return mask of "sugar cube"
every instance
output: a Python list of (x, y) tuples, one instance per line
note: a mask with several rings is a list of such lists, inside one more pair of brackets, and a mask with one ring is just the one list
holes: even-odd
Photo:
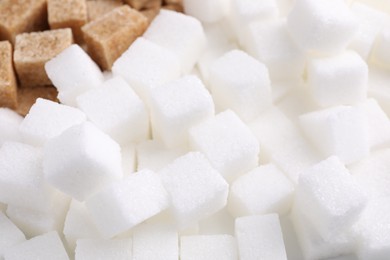
[(287, 213), (289, 210), (292, 202), (294, 191), (293, 185), (276, 166), (272, 164), (268, 164), (256, 168), (244, 175), (240, 177), (232, 183), (230, 190), (228, 203), (230, 212), (235, 216), (258, 215), (262, 214), (277, 213), (282, 215)]
[(196, 76), (189, 75), (161, 86), (155, 88), (152, 93), (150, 101), (151, 119), (154, 139), (160, 140), (168, 147), (172, 147), (181, 146), (188, 147), (188, 129), (210, 118), (214, 115), (214, 105), (212, 97), (205, 87), (200, 79)]
[(161, 176), (164, 186), (168, 192), (171, 200), (171, 210), (180, 228), (187, 227), (194, 223), (211, 215), (221, 209), (226, 205), (228, 193), (228, 185), (222, 177), (210, 164), (204, 155), (199, 152), (191, 152), (178, 158), (159, 172)]
[(196, 0), (183, 0), (184, 9), (185, 13), (194, 17), (198, 19), (203, 22), (210, 23), (216, 22), (216, 21), (220, 20), (229, 13), (230, 9), (230, 0), (200, 0), (202, 1)]
[(164, 188), (157, 174), (149, 170), (142, 170), (142, 171), (132, 174), (102, 190), (87, 200), (86, 205), (91, 215), (94, 222), (104, 237), (110, 238), (128, 230), (145, 220), (153, 216), (166, 209), (169, 205), (169, 200), (167, 192)]
[(122, 0), (113, 0), (111, 1), (88, 1), (86, 2), (87, 6), (88, 22), (92, 21), (105, 14), (118, 7), (122, 6), (123, 4)]
[(190, 129), (190, 145), (194, 150), (198, 150), (205, 154), (215, 168), (229, 181), (231, 181), (238, 176), (256, 167), (258, 163), (259, 149), (259, 143), (248, 127), (241, 121), (235, 113), (230, 110), (227, 110), (218, 114), (213, 118), (206, 121)]
[(103, 80), (103, 75), (96, 63), (90, 58), (80, 46), (73, 44), (64, 50), (54, 58), (49, 61), (45, 64), (45, 70), (50, 80), (59, 92), (58, 99), (64, 104), (76, 106), (76, 97), (81, 94), (90, 89), (99, 86)]
[(77, 97), (77, 102), (78, 106), (87, 116), (89, 120), (120, 144), (125, 145), (134, 142), (138, 142), (147, 139), (149, 135), (149, 117), (148, 112), (143, 102), (135, 93), (122, 77), (115, 77), (106, 81), (100, 87), (92, 89)]
[(132, 259), (132, 239), (114, 239), (110, 240), (98, 239), (81, 239), (77, 241), (77, 246), (75, 252), (75, 260), (85, 260), (106, 259), (125, 260)]
[[(13, 67), (13, 61), (12, 46), (10, 42), (6, 41), (0, 41), (0, 57), (2, 61), (0, 65), (0, 106), (4, 107), (17, 108), (17, 84)], [(0, 27), (1, 29), (1, 24)]]
[(214, 62), (210, 69), (210, 85), (212, 94), (217, 106), (222, 110), (230, 108), (240, 116), (243, 121), (248, 122), (252, 120), (272, 104), (270, 81), (267, 67), (263, 64), (242, 51), (238, 50), (232, 50), (225, 54)]
[(105, 187), (115, 180), (119, 180), (122, 176), (121, 154), (119, 145), (90, 122), (86, 122), (79, 125), (73, 126), (58, 136), (49, 140), (45, 146), (44, 153), (43, 168), (46, 180), (56, 188), (78, 200), (83, 201), (96, 192)]
[(235, 221), (235, 235), (238, 245), (239, 259), (244, 260), (258, 259), (287, 260), (281, 227), (278, 215), (276, 214), (269, 214), (267, 215), (257, 215), (237, 218)]

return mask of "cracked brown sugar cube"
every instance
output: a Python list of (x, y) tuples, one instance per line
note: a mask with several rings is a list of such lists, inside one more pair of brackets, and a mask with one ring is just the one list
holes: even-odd
[(109, 12), (114, 9), (123, 5), (123, 2), (120, 0), (114, 0), (100, 1), (90, 0), (86, 2), (88, 3), (87, 4), (88, 22), (92, 21)]
[(47, 0), (48, 10), (48, 18), (49, 24), (51, 29), (71, 28), (76, 42), (82, 42), (83, 36), (82, 37), (81, 27), (87, 23), (87, 5), (86, 0)]
[(14, 62), (15, 68), (21, 87), (31, 87), (49, 85), (52, 83), (46, 74), (44, 67), (45, 63), (56, 56), (58, 54), (73, 43), (72, 30), (68, 28), (66, 29), (60, 29), (48, 31), (27, 33), (21, 34), (16, 37), (14, 56)]
[(0, 0), (0, 39), (10, 40), (14, 44), (16, 35), (25, 32), (37, 31), (44, 30), (48, 28), (47, 19), (47, 5), (46, 0)]
[(16, 108), (17, 104), (17, 86), (13, 68), (12, 61), (12, 44), (8, 41), (1, 41), (0, 44), (0, 107)]
[(22, 88), (18, 89), (18, 105), (16, 111), (18, 113), (23, 116), (27, 115), (30, 109), (35, 102), (37, 98), (42, 98), (57, 102), (58, 102), (57, 96), (58, 94), (57, 89), (53, 86), (39, 86), (41, 87), (29, 88)]
[(92, 57), (103, 69), (107, 70), (111, 69), (113, 62), (125, 51), (126, 51), (131, 44), (137, 37), (141, 36), (148, 26), (148, 21), (146, 17), (136, 10), (126, 5), (117, 8), (97, 19), (83, 26), (82, 28), (84, 35), (84, 39), (89, 53)]

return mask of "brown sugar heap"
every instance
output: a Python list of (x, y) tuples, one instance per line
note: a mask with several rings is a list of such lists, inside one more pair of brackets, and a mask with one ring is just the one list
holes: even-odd
[(113, 63), (131, 44), (137, 37), (141, 36), (146, 29), (148, 24), (147, 18), (136, 10), (126, 5), (116, 8), (110, 12), (82, 27), (84, 35), (84, 39), (88, 47), (88, 51), (92, 57), (103, 69), (107, 70), (111, 69)]
[(7, 107), (15, 109), (17, 106), (17, 87), (12, 62), (12, 45), (7, 41), (0, 41), (0, 61), (1, 59), (0, 66), (0, 107)]
[(32, 87), (37, 86), (50, 85), (51, 81), (47, 76), (44, 67), (45, 63), (54, 57), (73, 43), (72, 31), (69, 29), (61, 29), (41, 32), (25, 33), (17, 36), (15, 45), (14, 60), (15, 68), (22, 87)]

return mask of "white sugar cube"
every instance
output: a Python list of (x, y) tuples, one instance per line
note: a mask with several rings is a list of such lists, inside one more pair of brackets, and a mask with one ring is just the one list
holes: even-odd
[(100, 238), (101, 236), (97, 228), (94, 224), (90, 215), (84, 203), (79, 202), (76, 200), (72, 200), (68, 212), (67, 212), (64, 224), (63, 232), (68, 245), (73, 251), (76, 246), (76, 241), (79, 239), (93, 239)]
[(308, 220), (312, 222), (319, 234), (326, 239), (347, 229), (357, 218), (366, 204), (367, 198), (362, 188), (337, 157), (333, 156), (321, 162), (306, 170), (300, 177), (299, 182), (296, 188), (295, 203), (302, 213)]
[(35, 237), (27, 241), (18, 244), (12, 247), (4, 252), (4, 258), (7, 260), (23, 260), (28, 259), (51, 260), (55, 259), (62, 260), (70, 260), (67, 254), (60, 238), (57, 232), (53, 231), (43, 235)]
[(335, 155), (339, 157), (341, 161), (347, 164), (357, 161), (368, 155), (370, 146), (367, 120), (362, 110), (356, 107), (346, 106), (336, 106), (327, 109), (310, 112), (299, 117), (299, 122), (305, 134), (316, 147), (322, 152), (324, 156), (328, 156)]
[(357, 222), (352, 229), (356, 239), (357, 239), (357, 254), (360, 259), (365, 259), (386, 260), (390, 253), (390, 200), (388, 196), (370, 201)]
[(171, 209), (179, 227), (187, 227), (192, 224), (211, 215), (221, 209), (226, 205), (228, 192), (228, 185), (222, 177), (210, 164), (204, 155), (199, 152), (191, 152), (178, 158), (159, 172), (161, 176), (163, 183), (171, 198)]
[(237, 218), (235, 222), (235, 235), (238, 245), (239, 259), (244, 260), (260, 259), (269, 260), (287, 260), (281, 227), (280, 224), (278, 214), (267, 214), (269, 215), (250, 216)]
[(277, 18), (279, 14), (279, 9), (276, 0), (265, 0), (261, 1), (243, 0), (231, 0), (231, 4), (230, 21), (232, 23), (232, 27), (239, 40), (242, 36), (241, 35), (243, 32), (251, 22), (268, 20)]
[[(304, 211), (305, 208), (298, 209), (294, 204), (291, 216), (298, 242), (304, 256), (304, 259), (326, 259), (348, 254), (353, 253), (355, 245), (353, 238), (348, 233), (344, 231), (329, 237), (324, 237), (320, 234), (318, 232), (313, 224), (306, 217), (302, 215), (299, 211)], [(299, 258), (302, 259), (303, 257)]]
[(224, 110), (230, 108), (240, 116), (242, 120), (249, 122), (259, 115), (263, 111), (270, 106), (272, 102), (270, 82), (268, 71), (265, 65), (250, 56), (244, 52), (239, 50), (234, 50), (225, 54), (220, 58), (214, 62), (210, 69), (210, 86), (213, 97), (219, 109)]
[(75, 252), (75, 260), (89, 260), (104, 259), (127, 260), (132, 259), (132, 239), (114, 239), (110, 240), (96, 239), (81, 239), (77, 241), (77, 246)]
[(383, 11), (379, 9), (375, 9), (365, 4), (357, 2), (354, 2), (351, 6), (351, 10), (354, 14), (358, 20), (359, 28), (355, 36), (349, 46), (349, 48), (355, 50), (363, 59), (367, 60), (375, 43), (378, 34), (383, 27), (385, 23), (386, 15)]
[(80, 124), (86, 120), (86, 115), (78, 109), (57, 103), (46, 99), (38, 98), (22, 122), (19, 129), (24, 140), (29, 143), (36, 145), (43, 145), (50, 139), (59, 135), (67, 129), (75, 125)]
[(230, 9), (230, 0), (184, 0), (183, 5), (185, 13), (194, 17), (198, 19), (203, 22), (210, 23), (216, 22), (216, 21), (220, 20), (229, 13)]
[(25, 241), (25, 236), (15, 225), (6, 215), (0, 212), (0, 235), (1, 233), (0, 242), (0, 259), (2, 259), (4, 251), (13, 246)]
[(371, 62), (379, 66), (380, 67), (387, 69), (387, 70), (390, 69), (390, 52), (388, 49), (388, 47), (390, 43), (390, 30), (386, 26), (379, 34), (376, 45), (374, 46), (371, 57)]
[(243, 123), (235, 113), (229, 110), (220, 113), (213, 118), (202, 123), (190, 129), (190, 145), (194, 150), (198, 150), (205, 154), (215, 168), (229, 181), (231, 181), (238, 176), (256, 167), (258, 163), (259, 147), (259, 143), (248, 127)]
[(158, 175), (150, 170), (142, 170), (142, 171), (132, 174), (102, 190), (87, 200), (86, 205), (91, 215), (94, 222), (103, 236), (109, 238), (124, 232), (130, 229), (136, 225), (164, 210), (169, 206), (169, 202), (168, 195), (162, 184)]
[(48, 141), (45, 147), (43, 165), (46, 180), (51, 184), (63, 192), (78, 200), (82, 201), (109, 184), (113, 181), (120, 179), (122, 175), (121, 155), (119, 145), (108, 136), (92, 124), (88, 122), (70, 128), (58, 136)]
[(153, 133), (153, 138), (162, 141), (168, 147), (175, 147), (179, 146), (188, 147), (188, 129), (193, 126), (198, 124), (210, 118), (214, 115), (214, 105), (212, 97), (198, 77), (190, 75), (155, 88), (152, 93), (150, 101), (151, 111), (151, 117)]
[(389, 173), (390, 165), (390, 149), (385, 149), (374, 152), (370, 155), (352, 166), (350, 168), (351, 173), (356, 179), (365, 189), (368, 193), (369, 196), (373, 198), (378, 197), (385, 197), (390, 196), (390, 191), (389, 187), (390, 183), (390, 177)]
[[(147, 39), (175, 53), (179, 57), (181, 64), (182, 72), (189, 72), (193, 67), (206, 46), (206, 40), (202, 25), (198, 20), (190, 16), (176, 12), (162, 9), (149, 26), (143, 36)], [(200, 7), (199, 1), (191, 1)], [(209, 1), (205, 1), (203, 0), (202, 3), (215, 2), (215, 0)], [(218, 0), (222, 2), (227, 0)]]
[(6, 213), (9, 217), (24, 233), (28, 237), (32, 237), (43, 234), (47, 232), (55, 230), (61, 233), (63, 229), (63, 225), (66, 213), (69, 207), (70, 198), (62, 193), (56, 191), (51, 201), (50, 208), (45, 211), (39, 211), (32, 209), (10, 205), (9, 204), (7, 208)]
[(45, 182), (42, 167), (42, 150), (25, 144), (14, 142), (5, 142), (0, 150), (0, 201), (4, 203), (16, 206), (27, 208), (44, 211), (49, 209), (54, 190)]
[(256, 168), (244, 175), (240, 177), (232, 183), (230, 190), (228, 203), (230, 212), (235, 216), (257, 215), (273, 213), (284, 214), (288, 212), (292, 202), (294, 190), (293, 185), (276, 166), (272, 164), (268, 164)]
[(199, 235), (195, 236), (182, 236), (180, 239), (180, 260), (196, 260), (200, 259), (205, 260), (213, 260), (217, 259), (230, 260), (238, 260), (237, 244), (235, 238), (230, 235)]
[(96, 63), (91, 59), (79, 45), (73, 44), (64, 50), (54, 58), (49, 61), (45, 64), (45, 69), (48, 76), (59, 92), (58, 97), (63, 104), (74, 106), (76, 105), (76, 97), (89, 89), (99, 86), (103, 81), (103, 75)]
[(147, 139), (149, 135), (149, 116), (145, 106), (141, 99), (137, 96), (130, 86), (120, 77), (115, 77), (106, 81), (100, 86), (89, 91), (77, 97), (77, 103), (79, 108), (87, 115), (88, 119), (119, 143), (125, 145), (134, 142), (138, 142)]
[(112, 71), (114, 76), (120, 76), (127, 81), (127, 82), (143, 100), (147, 102), (151, 89), (156, 85), (163, 84), (179, 77), (181, 72), (180, 69), (180, 63), (177, 55), (170, 51), (142, 37), (140, 37), (132, 43), (128, 50), (123, 53), (113, 64)]
[(160, 259), (169, 260), (177, 260), (179, 256), (179, 244), (178, 233), (174, 227), (174, 226), (164, 221), (153, 221), (151, 222), (146, 222), (139, 225), (133, 229), (133, 259), (140, 260)]
[(249, 25), (248, 32), (240, 41), (246, 51), (253, 56), (265, 64), (269, 70), (270, 75), (273, 79), (302, 77), (305, 63), (305, 56), (292, 39), (287, 30), (286, 20), (281, 19), (276, 20), (254, 22)]
[(336, 0), (297, 0), (292, 10), (288, 16), (288, 28), (291, 35), (299, 46), (303, 49), (309, 51), (314, 51), (324, 53), (328, 53), (340, 51), (348, 45), (358, 28), (358, 24), (357, 20), (344, 1)]
[(2, 146), (4, 142), (9, 141), (20, 141), (21, 137), (20, 138), (19, 127), (24, 118), (12, 110), (7, 108), (0, 108), (0, 147)]
[(362, 110), (365, 114), (367, 119), (368, 125), (369, 139), (371, 147), (380, 147), (390, 143), (390, 119), (381, 108), (378, 103), (375, 99), (369, 99), (364, 102), (358, 105)]
[(137, 170), (139, 171), (145, 169), (149, 169), (154, 171), (158, 171), (165, 167), (168, 164), (178, 157), (183, 155), (188, 151), (180, 147), (173, 148), (167, 149), (161, 142), (154, 140), (149, 140), (139, 144), (136, 149), (137, 151)]
[(347, 104), (354, 104), (365, 99), (367, 95), (368, 84), (368, 67), (364, 60), (355, 52), (351, 51), (345, 51), (343, 53), (328, 57), (318, 58), (311, 59), (308, 64), (307, 72), (308, 84), (312, 95), (317, 104), (324, 107)]

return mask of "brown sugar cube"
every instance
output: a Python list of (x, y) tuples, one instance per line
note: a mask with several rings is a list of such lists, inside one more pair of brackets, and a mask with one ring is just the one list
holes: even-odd
[(147, 9), (152, 9), (160, 7), (162, 4), (162, 0), (124, 0), (124, 2), (131, 6), (133, 8), (138, 10)]
[(16, 108), (17, 104), (17, 87), (12, 62), (12, 44), (8, 41), (1, 41), (0, 44), (0, 107)]
[(122, 53), (128, 49), (132, 42), (146, 30), (148, 23), (147, 18), (142, 14), (126, 5), (117, 8), (97, 19), (89, 23), (82, 27), (84, 34), (84, 39), (88, 47), (88, 51), (92, 57), (103, 69), (107, 70), (111, 69), (113, 63)]
[(14, 44), (16, 35), (25, 32), (37, 31), (44, 30), (48, 28), (47, 19), (47, 7), (46, 0), (0, 0), (0, 39), (10, 40)]
[(14, 64), (21, 87), (32, 87), (37, 86), (50, 85), (51, 82), (46, 74), (44, 67), (45, 63), (54, 57), (73, 43), (72, 30), (68, 28), (66, 29), (62, 29), (40, 32), (25, 33), (17, 36), (16, 39), (14, 55)]
[(123, 5), (123, 2), (120, 0), (97, 1), (93, 0), (93, 1), (89, 0), (87, 2), (88, 22), (92, 21), (114, 9)]
[(51, 29), (71, 28), (76, 42), (82, 42), (83, 38), (81, 30), (82, 26), (87, 23), (87, 5), (86, 0), (47, 0), (48, 10), (48, 18), (49, 24)]
[(18, 90), (18, 106), (16, 110), (16, 112), (23, 116), (27, 115), (31, 107), (35, 102), (37, 98), (43, 98), (48, 99), (52, 101), (58, 102), (57, 95), (59, 94), (54, 86), (40, 86), (42, 87), (30, 88), (22, 88)]

